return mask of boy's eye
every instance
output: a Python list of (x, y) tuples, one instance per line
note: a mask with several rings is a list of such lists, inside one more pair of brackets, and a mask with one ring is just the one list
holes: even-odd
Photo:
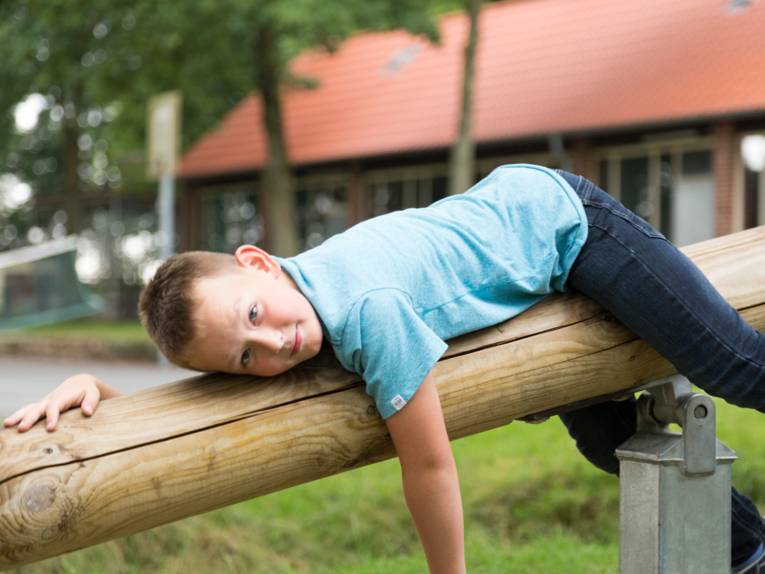
[(246, 349), (243, 353), (241, 359), (241, 363), (243, 367), (247, 367), (247, 366), (249, 362), (251, 352), (250, 349)]
[(249, 314), (249, 319), (254, 325), (257, 319), (257, 305), (253, 305), (250, 309)]

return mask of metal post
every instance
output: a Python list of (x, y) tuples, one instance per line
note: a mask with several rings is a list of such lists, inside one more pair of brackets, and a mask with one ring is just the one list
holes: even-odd
[[(174, 243), (175, 227), (174, 222), (175, 218), (174, 207), (174, 175), (170, 172), (165, 172), (160, 177), (159, 195), (157, 203), (160, 258), (163, 262), (174, 253)], [(162, 366), (168, 366), (169, 362), (165, 356), (157, 348), (157, 357), (158, 363)]]
[(158, 203), (160, 245), (160, 257), (163, 261), (174, 254), (174, 178), (171, 172), (161, 174)]
[[(641, 395), (638, 405), (638, 432), (617, 449), (616, 454), (620, 461), (620, 574), (719, 574), (730, 570), (730, 470), (736, 454), (715, 438), (715, 406), (709, 397), (693, 393), (687, 378), (677, 375), (650, 392)], [(683, 434), (671, 432), (666, 428), (669, 423), (681, 424)]]

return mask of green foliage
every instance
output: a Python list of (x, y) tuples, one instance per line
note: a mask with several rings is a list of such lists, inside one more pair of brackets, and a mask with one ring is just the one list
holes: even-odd
[[(155, 187), (144, 176), (144, 149), (147, 100), (165, 90), (179, 90), (183, 93), (182, 145), (184, 149), (216, 125), (224, 115), (253, 90), (276, 95), (280, 84), (291, 89), (310, 89), (317, 84), (315, 78), (293, 78), (288, 71), (288, 61), (306, 48), (334, 50), (348, 35), (359, 29), (383, 29), (402, 26), (436, 40), (436, 27), (427, 4), (413, 0), (339, 0), (331, 2), (320, 0), (202, 0), (180, 3), (135, 0), (129, 3), (112, 0), (8, 0), (0, 3), (0, 86), (0, 175), (11, 173), (18, 179), (0, 180), (0, 250), (27, 244), (27, 230), (38, 225), (46, 238), (79, 229), (102, 254), (98, 283), (105, 284), (110, 274), (117, 280), (103, 288), (124, 290), (122, 283), (134, 282), (135, 268), (120, 251), (120, 240), (126, 235), (146, 232), (150, 228), (136, 223), (151, 218), (149, 199)], [(27, 94), (40, 94), (46, 102), (35, 127), (24, 134), (15, 131), (14, 108)], [(3, 207), (14, 181), (30, 183), (34, 196), (22, 206)], [(103, 197), (110, 190), (133, 195), (123, 210), (123, 201)], [(270, 123), (268, 140), (281, 141), (279, 122)], [(155, 240), (146, 256), (147, 261), (157, 257)], [(75, 203), (87, 193), (88, 203)], [(110, 221), (99, 226), (105, 212)]]
[[(58, 167), (63, 166), (60, 157), (62, 123), (69, 119), (76, 121), (85, 139), (79, 142), (80, 157), (85, 166), (93, 165), (99, 141), (111, 165), (132, 152), (143, 149), (146, 101), (152, 94), (179, 87), (186, 95), (184, 124), (187, 143), (198, 137), (251, 89), (247, 57), (221, 29), (206, 24), (217, 21), (213, 3), (174, 4), (139, 1), (128, 4), (111, 0), (25, 0), (3, 4), (0, 13), (0, 43), (8, 48), (8, 56), (0, 61), (0, 75), (4, 86), (14, 86), (0, 94), (0, 109), (4, 122), (0, 150), (5, 152), (5, 166), (23, 179), (45, 187), (35, 173), (16, 157), (27, 155), (38, 158), (44, 150), (41, 142), (55, 142), (48, 153), (59, 156)], [(39, 93), (45, 96), (47, 104), (37, 128), (32, 133), (18, 136), (12, 128), (12, 109), (27, 93)], [(83, 181), (98, 186), (120, 183), (120, 177), (97, 177), (104, 169), (98, 168), (95, 174), (84, 171)], [(139, 179), (130, 183), (141, 186), (143, 182)]]
[(20, 331), (11, 331), (0, 334), (0, 340), (7, 339), (29, 338), (40, 339), (66, 339), (70, 341), (81, 341), (86, 342), (99, 341), (119, 343), (142, 342), (150, 343), (150, 338), (138, 321), (109, 321), (85, 319), (79, 319), (55, 324), (27, 328)]
[[(67, 117), (75, 113), (83, 130), (107, 141), (112, 158), (143, 148), (146, 100), (153, 94), (170, 89), (181, 89), (184, 95), (184, 148), (211, 128), (230, 108), (254, 88), (258, 62), (253, 60), (253, 48), (259, 33), (270, 26), (278, 36), (279, 61), (286, 72), (286, 63), (300, 51), (315, 45), (333, 49), (352, 32), (359, 29), (383, 29), (402, 26), (433, 39), (437, 38), (435, 25), (424, 4), (413, 0), (390, 0), (385, 2), (294, 0), (290, 2), (239, 0), (208, 0), (186, 3), (160, 3), (138, 0), (129, 4), (112, 0), (14, 0), (0, 5), (0, 41), (5, 56), (0, 60), (0, 118), (0, 152), (7, 154), (10, 140), (20, 140), (14, 132), (12, 109), (27, 93), (41, 93), (48, 101), (36, 140), (52, 139), (62, 120), (60, 105)], [(24, 169), (23, 179), (34, 180), (33, 174)]]
[[(247, 94), (259, 88), (260, 62), (256, 57), (256, 47), (261, 34), (275, 34), (274, 56), (278, 66), (277, 82), (309, 90), (316, 79), (290, 77), (287, 62), (301, 51), (314, 46), (332, 50), (356, 30), (402, 27), (435, 40), (438, 34), (428, 4), (414, 0), (386, 0), (382, 1), (340, 0), (329, 2), (321, 0), (198, 0), (194, 2), (175, 3), (138, 0), (128, 3), (111, 0), (10, 0), (0, 3), (0, 44), (3, 48), (0, 70), (0, 173), (12, 173), (32, 186), (36, 197), (63, 193), (67, 169), (76, 170), (75, 185), (95, 192), (111, 188), (134, 192), (153, 189), (144, 179), (143, 158), (146, 103), (153, 94), (177, 88), (183, 92), (183, 149), (209, 130)], [(0, 214), (0, 226), (12, 225), (20, 231), (15, 242), (0, 241), (0, 248), (22, 245), (24, 230), (35, 223), (45, 228), (56, 209), (52, 202), (48, 211), (31, 210), (32, 204), (14, 214)], [(18, 102), (31, 93), (40, 93), (46, 101), (36, 127), (27, 133), (16, 133), (13, 112)], [(66, 167), (65, 148), (76, 145), (79, 167)], [(68, 137), (65, 125), (74, 126)]]

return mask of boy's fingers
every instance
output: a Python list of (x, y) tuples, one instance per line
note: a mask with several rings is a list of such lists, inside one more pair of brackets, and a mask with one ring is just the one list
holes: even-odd
[(9, 418), (4, 419), (3, 424), (6, 427), (11, 427), (15, 425), (17, 421), (13, 418), (11, 417), (7, 417)]
[(14, 426), (21, 422), (26, 415), (29, 411), (34, 405), (30, 404), (18, 410), (6, 420), (5, 424), (8, 426)]
[(7, 426), (12, 426), (18, 423), (24, 416), (29, 409), (34, 406), (34, 403), (31, 403), (20, 408), (8, 417), (4, 421)]
[(81, 407), (84, 414), (88, 416), (92, 415), (95, 411), (98, 405), (100, 397), (98, 389), (94, 386), (87, 388), (85, 392), (85, 396), (82, 402)]
[(47, 421), (46, 426), (49, 431), (55, 430), (59, 417), (59, 410), (58, 406), (51, 404), (46, 409), (46, 417)]
[(43, 405), (34, 405), (26, 414), (23, 419), (18, 428), (19, 432), (24, 432), (33, 426), (43, 413), (44, 413), (45, 409)]

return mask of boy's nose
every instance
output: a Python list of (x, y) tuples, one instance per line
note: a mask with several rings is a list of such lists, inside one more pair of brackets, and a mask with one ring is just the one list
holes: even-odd
[(277, 329), (267, 329), (260, 327), (254, 330), (251, 335), (252, 339), (260, 346), (274, 353), (280, 352), (284, 344), (284, 337), (282, 332)]

